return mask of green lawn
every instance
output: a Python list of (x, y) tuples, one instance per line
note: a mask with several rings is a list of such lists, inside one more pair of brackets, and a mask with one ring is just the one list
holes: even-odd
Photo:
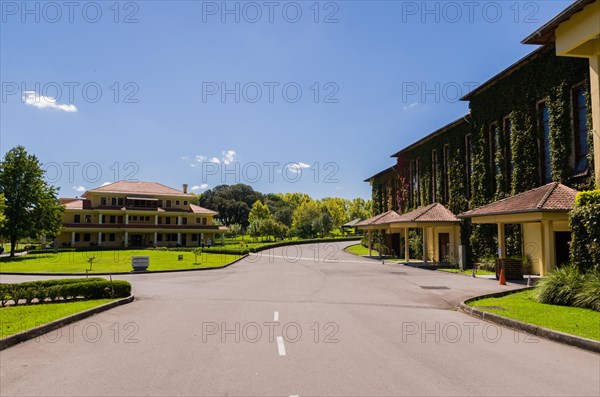
[[(472, 275), (472, 269), (468, 269), (461, 271), (460, 269), (456, 268), (440, 268), (437, 270), (442, 271), (454, 273), (460, 273), (468, 275)], [(488, 271), (479, 269), (476, 270), (476, 275), (495, 275), (495, 272)]]
[[(535, 301), (533, 296), (534, 290), (529, 290), (498, 298), (489, 298), (469, 303), (470, 306), (478, 307), (481, 310), (510, 318), (537, 325), (546, 328), (595, 340), (600, 340), (600, 313), (589, 309), (552, 305), (539, 303)], [(507, 310), (501, 310), (482, 307), (483, 306), (499, 306)]]
[(56, 303), (37, 305), (33, 305), (9, 307), (0, 308), (0, 338), (12, 335), (76, 313), (113, 301), (110, 299), (103, 299), (101, 300), (94, 300), (63, 303)]
[[(357, 245), (352, 245), (348, 247), (345, 249), (346, 251), (354, 254), (360, 256), (367, 256), (369, 255), (368, 248), (365, 247), (360, 244), (355, 244)], [(380, 254), (374, 249), (372, 249), (372, 253), (371, 251), (372, 256), (377, 256)]]
[[(183, 269), (207, 268), (221, 266), (239, 258), (239, 255), (229, 255), (217, 253), (204, 253), (198, 257), (198, 264), (195, 263), (195, 257), (192, 252), (147, 250), (119, 250), (107, 251), (82, 251), (62, 252), (55, 254), (29, 254), (24, 256), (12, 258), (0, 258), (0, 272), (31, 272), (68, 273), (83, 273), (90, 267), (86, 260), (90, 256), (96, 256), (99, 260), (94, 263), (90, 273), (127, 272), (132, 271), (131, 262), (131, 256), (150, 256), (150, 262), (149, 271)], [(183, 255), (183, 260), (178, 261), (178, 255)]]

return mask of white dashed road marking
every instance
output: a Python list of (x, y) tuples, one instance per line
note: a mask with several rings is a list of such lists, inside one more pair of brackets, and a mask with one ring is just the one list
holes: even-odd
[(279, 313), (280, 312), (276, 311), (274, 313), (274, 322), (278, 322), (279, 320)]
[(279, 353), (280, 356), (285, 356), (286, 354), (283, 337), (282, 336), (278, 336), (277, 339), (277, 341)]

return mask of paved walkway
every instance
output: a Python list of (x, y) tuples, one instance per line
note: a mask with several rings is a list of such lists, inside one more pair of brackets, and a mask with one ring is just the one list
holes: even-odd
[[(255, 255), (227, 269), (202, 272), (122, 276), (133, 282), (136, 301), (34, 340), (0, 352), (0, 395), (60, 395), (83, 396), (112, 395), (191, 395), (265, 396), (318, 395), (370, 396), (429, 395), (447, 396), (600, 395), (600, 357), (587, 351), (531, 337), (475, 319), (454, 310), (459, 301), (470, 296), (519, 286), (500, 287), (496, 281), (423, 270), (357, 257), (342, 251), (343, 243), (278, 248)], [(0, 276), (0, 282), (17, 281), (33, 277)]]

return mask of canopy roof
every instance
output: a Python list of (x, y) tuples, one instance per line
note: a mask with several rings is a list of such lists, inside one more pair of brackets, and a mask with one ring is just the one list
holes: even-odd
[(475, 217), (529, 213), (548, 212), (569, 212), (573, 207), (578, 191), (557, 182), (554, 182), (495, 202), (463, 213), (458, 216), (461, 218), (471, 218)]
[(353, 220), (342, 225), (342, 227), (356, 227), (358, 223), (362, 222), (362, 220), (361, 218), (357, 218)]
[(460, 219), (440, 203), (434, 203), (429, 205), (401, 215), (393, 223), (450, 223), (460, 222)]
[(364, 227), (371, 226), (369, 227), (380, 226), (386, 226), (396, 221), (400, 216), (396, 211), (391, 210), (368, 219), (357, 223), (355, 226), (358, 227)]

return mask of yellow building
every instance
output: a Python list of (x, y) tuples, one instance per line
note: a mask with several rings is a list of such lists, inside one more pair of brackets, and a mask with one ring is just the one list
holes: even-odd
[(524, 44), (537, 44), (542, 45), (555, 44), (556, 52), (558, 56), (585, 58), (589, 59), (590, 69), (590, 92), (592, 108), (592, 124), (594, 140), (594, 155), (596, 186), (600, 188), (600, 0), (578, 0), (523, 41)]
[(58, 238), (59, 247), (136, 247), (179, 246), (188, 247), (214, 244), (217, 239), (228, 229), (214, 224), (213, 219), (217, 212), (191, 204), (195, 196), (187, 192), (187, 184), (181, 191), (153, 182), (129, 181), (120, 181), (87, 191), (79, 198), (62, 198), (61, 202), (65, 208), (61, 233)]

